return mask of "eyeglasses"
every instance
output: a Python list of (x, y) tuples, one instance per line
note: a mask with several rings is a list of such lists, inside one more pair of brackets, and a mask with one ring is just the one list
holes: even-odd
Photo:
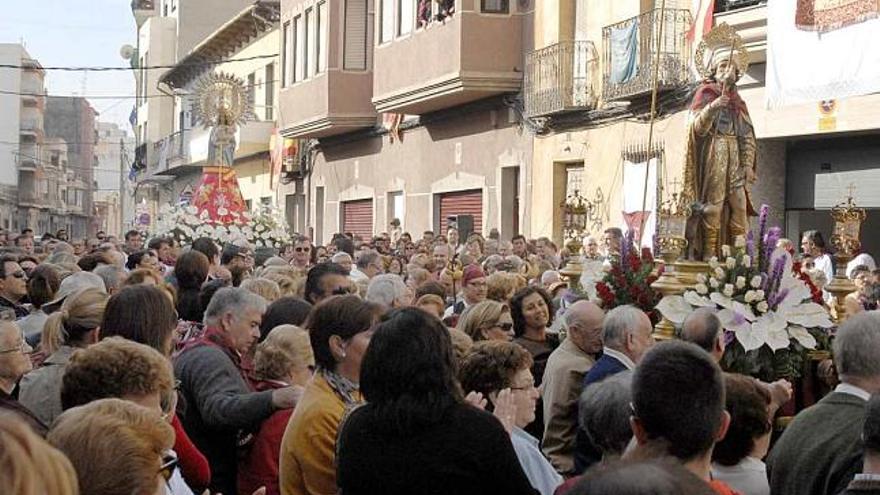
[(162, 463), (159, 469), (158, 473), (162, 476), (166, 483), (170, 481), (173, 474), (179, 462), (178, 458), (174, 455), (170, 453), (166, 453), (162, 459)]
[(296, 252), (311, 252), (311, 247), (295, 247), (294, 250)]
[(17, 352), (20, 352), (24, 354), (30, 354), (33, 350), (31, 346), (23, 339), (17, 346), (12, 348), (0, 350), (0, 354), (5, 354)]
[(352, 291), (350, 287), (337, 287), (330, 293), (333, 295), (347, 295), (352, 293)]
[(26, 273), (23, 271), (18, 271), (13, 273), (7, 274), (7, 277), (11, 276), (17, 279), (27, 278), (26, 277)]

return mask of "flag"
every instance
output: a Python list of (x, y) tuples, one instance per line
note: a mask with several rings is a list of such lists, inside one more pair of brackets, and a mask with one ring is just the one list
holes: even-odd
[(135, 129), (136, 131), (138, 117), (137, 113), (137, 109), (136, 105), (133, 107), (129, 117), (129, 121), (134, 131)]
[(706, 33), (712, 29), (714, 21), (715, 0), (692, 0), (692, 6), (691, 11), (693, 15), (693, 22), (687, 34), (687, 38), (692, 44), (694, 51), (698, 44)]
[(388, 131), (392, 144), (395, 140), (399, 142), (401, 139), (400, 128), (404, 115), (397, 113), (383, 113), (383, 127)]
[(271, 168), (270, 175), (270, 190), (275, 190), (280, 180), (281, 171), (283, 159), (284, 145), (283, 147), (284, 140), (280, 133), (280, 129), (274, 127), (270, 138), (269, 147)]

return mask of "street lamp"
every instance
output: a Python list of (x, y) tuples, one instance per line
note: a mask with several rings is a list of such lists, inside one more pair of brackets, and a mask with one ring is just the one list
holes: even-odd
[(851, 185), (849, 194), (846, 200), (834, 206), (831, 211), (831, 215), (834, 221), (834, 229), (830, 241), (837, 251), (835, 255), (836, 261), (836, 272), (833, 280), (825, 289), (834, 296), (834, 307), (838, 324), (843, 322), (847, 316), (844, 301), (846, 295), (856, 290), (855, 284), (846, 276), (846, 268), (847, 264), (861, 248), (860, 237), (861, 225), (866, 218), (866, 212), (864, 208), (856, 206), (852, 194), (853, 187)]

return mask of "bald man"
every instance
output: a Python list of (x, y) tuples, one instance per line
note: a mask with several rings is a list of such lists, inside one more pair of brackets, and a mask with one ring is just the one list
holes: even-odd
[(586, 301), (579, 301), (566, 309), (564, 318), (567, 329), (567, 337), (549, 357), (543, 379), (543, 405), (545, 429), (542, 444), (543, 451), (557, 471), (563, 474), (574, 473), (574, 453), (578, 426), (577, 421), (577, 404), (584, 377), (592, 366), (603, 347), (602, 332), (604, 313), (596, 304)]

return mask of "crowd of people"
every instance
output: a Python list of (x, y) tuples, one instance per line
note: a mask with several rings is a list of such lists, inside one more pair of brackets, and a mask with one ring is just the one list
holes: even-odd
[[(837, 330), (832, 348), (839, 385), (819, 403), (800, 412), (778, 438), (773, 437), (775, 413), (792, 398), (792, 385), (785, 380), (769, 383), (722, 371), (719, 364), (729, 341), (715, 313), (698, 309), (684, 321), (680, 339), (656, 344), (648, 315), (634, 306), (602, 308), (590, 300), (564, 298), (566, 283), (558, 271), (573, 255), (613, 262), (625, 241), (620, 229), (607, 229), (600, 239), (587, 238), (582, 253), (571, 252), (546, 238), (501, 240), (494, 230), (490, 235), (424, 232), (418, 241), (393, 222), (388, 232), (369, 239), (338, 233), (327, 246), (316, 246), (304, 235), (278, 250), (200, 238), (183, 247), (168, 237), (145, 238), (139, 231), (78, 241), (61, 232), (36, 239), (30, 230), (0, 239), (0, 493), (31, 494), (285, 494), (521, 493), (526, 494), (797, 494), (880, 493), (880, 400), (871, 396), (880, 390), (880, 313), (876, 312), (877, 272), (869, 255), (856, 258), (850, 274), (859, 289), (850, 298), (854, 314)], [(811, 275), (830, 264), (815, 233), (804, 236), (802, 263)]]

